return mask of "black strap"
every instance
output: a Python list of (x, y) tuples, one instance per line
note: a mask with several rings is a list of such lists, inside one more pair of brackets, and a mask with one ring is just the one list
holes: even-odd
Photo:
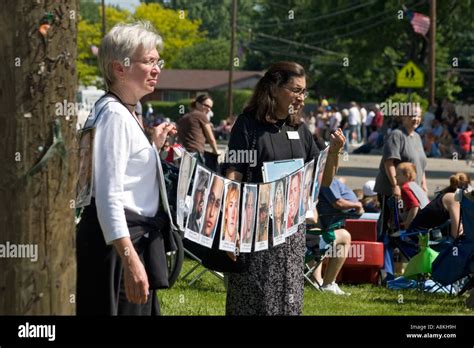
[[(256, 128), (254, 128), (251, 130), (252, 138), (252, 142), (250, 147), (250, 151), (252, 151), (256, 149), (257, 135)], [(250, 165), (248, 165), (247, 168), (246, 178), (246, 182), (252, 182), (252, 172), (250, 169)]]
[[(128, 108), (126, 103), (123, 102), (119, 96), (114, 93), (110, 91), (108, 91), (107, 94), (109, 94), (115, 97), (118, 101), (119, 102), (129, 111), (131, 115), (135, 120), (145, 136), (147, 140), (151, 145), (152, 143), (146, 133), (144, 128), (142, 126), (138, 120), (138, 119)], [(130, 104), (128, 104), (128, 105), (132, 105)]]

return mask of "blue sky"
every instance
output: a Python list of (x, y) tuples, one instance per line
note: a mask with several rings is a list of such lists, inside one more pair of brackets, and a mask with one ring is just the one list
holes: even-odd
[(105, 4), (108, 5), (118, 5), (122, 8), (129, 10), (130, 12), (134, 12), (135, 7), (139, 5), (141, 1), (137, 0), (105, 0)]

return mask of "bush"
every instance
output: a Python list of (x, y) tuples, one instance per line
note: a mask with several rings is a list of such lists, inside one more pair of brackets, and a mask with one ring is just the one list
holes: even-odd
[(407, 102), (415, 103), (419, 103), (422, 109), (423, 113), (427, 111), (429, 103), (427, 99), (423, 98), (419, 95), (416, 93), (406, 94), (408, 93), (397, 93), (387, 98), (386, 102), (387, 104), (390, 100), (393, 104), (394, 102), (403, 103), (409, 103)]
[[(183, 99), (176, 102), (164, 101), (154, 101), (146, 102), (143, 106), (143, 112), (146, 112), (148, 102), (152, 105), (155, 115), (159, 115), (161, 114), (169, 118), (173, 121), (175, 121), (181, 116), (189, 111), (190, 104), (192, 100), (190, 99)], [(220, 121), (227, 118), (227, 90), (216, 90), (209, 93), (214, 103), (213, 109), (214, 115), (212, 122), (216, 125), (218, 125)], [(252, 95), (253, 90), (233, 90), (233, 109), (234, 114), (239, 115)]]
[[(216, 90), (210, 92), (210, 95), (213, 100), (214, 104), (213, 109), (214, 114), (213, 121), (214, 124), (219, 124), (220, 121), (227, 118), (228, 116), (227, 90)], [(249, 100), (253, 92), (252, 90), (233, 90), (233, 113), (237, 115), (241, 114), (246, 104)]]
[(143, 112), (145, 113), (147, 109), (147, 104), (150, 103), (154, 111), (155, 116), (158, 115), (162, 115), (169, 118), (173, 121), (177, 121), (178, 118), (189, 111), (189, 107), (191, 100), (187, 99), (183, 99), (176, 102), (166, 101), (152, 101), (148, 102), (143, 105)]

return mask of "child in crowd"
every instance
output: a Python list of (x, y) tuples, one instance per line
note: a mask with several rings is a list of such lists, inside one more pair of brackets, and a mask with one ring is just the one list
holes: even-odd
[(405, 229), (408, 229), (411, 223), (417, 214), (419, 210), (424, 208), (429, 202), (427, 194), (415, 181), (416, 179), (416, 168), (414, 164), (409, 162), (401, 162), (396, 169), (396, 180), (401, 189), (402, 205), (403, 215), (404, 217), (403, 221)]
[(377, 194), (374, 190), (375, 182), (375, 180), (369, 180), (364, 184), (362, 189), (363, 197), (361, 200), (364, 210), (367, 213), (380, 213), (381, 209), (380, 207), (380, 203), (378, 199)]

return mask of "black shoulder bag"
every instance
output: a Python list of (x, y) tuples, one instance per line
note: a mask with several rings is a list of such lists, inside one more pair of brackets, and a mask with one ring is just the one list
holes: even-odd
[[(242, 273), (248, 270), (249, 266), (249, 254), (238, 254), (238, 250), (236, 250), (237, 260), (233, 261), (228, 255), (226, 251), (219, 250), (220, 235), (216, 235), (211, 249), (207, 249), (207, 253), (203, 256), (202, 264), (207, 268), (218, 272), (233, 273)], [(257, 134), (255, 128), (251, 130), (252, 137), (252, 141), (250, 150), (256, 150)], [(252, 173), (249, 165), (247, 169), (246, 177), (244, 178), (246, 182), (251, 182), (252, 178)], [(218, 231), (220, 231), (221, 225), (221, 220), (220, 218), (217, 227)]]

